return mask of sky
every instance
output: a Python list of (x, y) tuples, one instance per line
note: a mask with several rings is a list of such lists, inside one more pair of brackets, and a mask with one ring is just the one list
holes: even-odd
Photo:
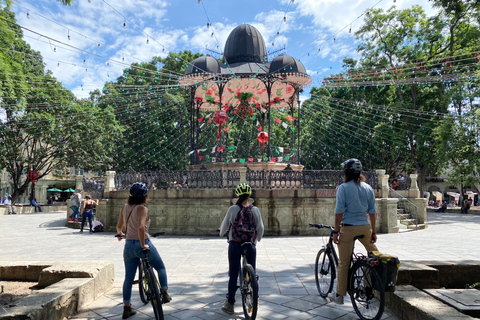
[[(251, 24), (259, 30), (265, 40), (267, 51), (273, 52), (285, 48), (282, 52), (300, 60), (313, 79), (313, 85), (319, 85), (322, 78), (341, 70), (343, 57), (359, 57), (355, 50), (358, 44), (353, 33), (362, 25), (365, 10), (372, 7), (386, 10), (394, 5), (401, 10), (416, 4), (421, 5), (429, 16), (434, 13), (428, 0), (228, 0), (157, 0), (74, 0), (75, 4), (69, 7), (53, 0), (43, 0), (27, 1), (17, 0), (12, 7), (19, 25), (32, 31), (24, 30), (24, 39), (32, 48), (41, 52), (48, 70), (79, 98), (85, 98), (93, 89), (101, 89), (106, 81), (115, 81), (132, 62), (150, 61), (153, 56), (167, 57), (168, 53), (188, 50), (205, 54), (212, 54), (207, 48), (221, 53), (230, 32), (237, 26), (243, 23)], [(309, 98), (308, 87), (300, 100)], [(207, 22), (212, 26), (207, 28)]]

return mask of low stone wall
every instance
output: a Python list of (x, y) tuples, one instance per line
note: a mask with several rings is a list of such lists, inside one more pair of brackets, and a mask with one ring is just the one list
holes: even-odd
[[(51, 212), (66, 211), (67, 209), (66, 205), (60, 204), (58, 205), (40, 205), (42, 209), (43, 212)], [(33, 206), (20, 204), (21, 205), (15, 205), (17, 215), (18, 214), (26, 214), (35, 213), (34, 207)], [(0, 215), (8, 215), (9, 213), (9, 206), (4, 205), (0, 205)]]
[(76, 313), (80, 309), (86, 306), (112, 288), (114, 280), (114, 264), (109, 261), (71, 261), (69, 262), (0, 262), (0, 280), (21, 281), (38, 281), (38, 285), (46, 288), (37, 291), (17, 301), (13, 305), (0, 309), (0, 319), (38, 319), (61, 320)]
[[(232, 189), (173, 190), (150, 190), (147, 205), (151, 219), (150, 232), (164, 231), (168, 234), (181, 235), (217, 235), (216, 230), (220, 225), (229, 207), (235, 203), (236, 198)], [(316, 190), (302, 189), (255, 189), (252, 195), (255, 204), (260, 210), (265, 227), (265, 235), (274, 236), (297, 235), (318, 235), (318, 230), (308, 227), (309, 222), (334, 225), (335, 189)], [(96, 209), (96, 219), (102, 222), (108, 231), (114, 231), (120, 211), (125, 203), (128, 196), (128, 190), (105, 192), (104, 198)], [(393, 233), (398, 231), (396, 211), (398, 199), (390, 199), (376, 199), (377, 213), (377, 232), (384, 233)], [(427, 215), (424, 211), (422, 215), (424, 220)]]

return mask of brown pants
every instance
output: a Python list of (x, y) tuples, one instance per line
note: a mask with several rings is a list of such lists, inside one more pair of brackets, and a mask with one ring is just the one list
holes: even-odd
[(361, 235), (365, 237), (359, 240), (363, 245), (367, 251), (378, 251), (378, 250), (375, 244), (371, 243), (371, 235), (372, 231), (370, 225), (362, 225), (360, 226), (345, 226), (341, 227), (339, 235), (338, 251), (339, 255), (339, 262), (337, 276), (337, 294), (343, 296), (347, 295), (346, 294), (348, 279), (348, 272), (350, 265), (351, 256), (354, 243), (354, 237)]

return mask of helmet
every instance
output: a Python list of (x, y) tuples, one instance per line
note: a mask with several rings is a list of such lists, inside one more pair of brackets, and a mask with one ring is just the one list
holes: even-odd
[(247, 184), (243, 183), (236, 187), (235, 192), (236, 196), (239, 196), (245, 194), (251, 194), (252, 192), (251, 187)]
[(362, 170), (362, 165), (360, 161), (357, 159), (353, 158), (345, 161), (342, 165), (343, 165), (343, 169), (345, 173), (360, 173)]
[(146, 196), (148, 192), (148, 188), (147, 187), (144, 183), (140, 182), (135, 182), (137, 183), (132, 184), (130, 188), (130, 196), (133, 197), (144, 197)]

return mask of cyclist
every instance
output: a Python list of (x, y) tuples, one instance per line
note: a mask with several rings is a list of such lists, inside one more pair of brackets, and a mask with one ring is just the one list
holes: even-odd
[[(358, 240), (363, 244), (367, 251), (378, 251), (375, 243), (377, 239), (375, 231), (375, 225), (376, 214), (375, 199), (373, 189), (365, 181), (365, 177), (361, 174), (362, 168), (361, 162), (357, 159), (349, 159), (343, 163), (344, 177), (344, 182), (338, 188), (336, 197), (335, 222), (333, 240), (338, 246), (339, 257), (336, 292), (332, 292), (329, 296), (330, 300), (341, 305), (346, 294), (348, 278), (348, 272), (350, 264), (350, 260), (354, 244), (354, 237), (364, 234), (364, 237)], [(367, 213), (370, 219), (367, 218)]]
[[(145, 248), (149, 248), (148, 258), (152, 267), (157, 271), (159, 278), (164, 303), (170, 302), (171, 298), (167, 292), (168, 287), (167, 282), (167, 275), (165, 266), (158, 252), (149, 239), (148, 229), (151, 221), (149, 217), (148, 210), (145, 206), (148, 190), (147, 186), (144, 183), (138, 182), (131, 185), (129, 196), (125, 205), (121, 210), (117, 226), (117, 235), (125, 236), (126, 241), (123, 254), (125, 269), (125, 277), (123, 287), (123, 295), (124, 309), (122, 319), (126, 319), (138, 312), (132, 309), (130, 303), (132, 287), (135, 275), (140, 259), (143, 255), (140, 251)], [(125, 225), (125, 234), (121, 231)]]
[[(227, 299), (221, 309), (230, 314), (234, 313), (235, 294), (237, 289), (237, 281), (241, 257), (244, 248), (241, 241), (234, 240), (232, 227), (238, 224), (237, 216), (243, 211), (245, 215), (243, 220), (246, 220), (247, 214), (252, 214), (255, 222), (255, 239), (253, 244), (247, 247), (247, 261), (255, 270), (256, 266), (256, 243), (261, 240), (264, 231), (264, 227), (261, 215), (259, 209), (253, 205), (249, 205), (249, 199), (253, 189), (247, 184), (241, 184), (236, 188), (235, 193), (238, 197), (236, 204), (229, 208), (223, 221), (220, 227), (220, 236), (224, 236), (228, 233), (228, 238), (229, 246), (228, 250), (229, 266), (229, 278)], [(251, 242), (251, 240), (247, 240), (246, 242)]]

